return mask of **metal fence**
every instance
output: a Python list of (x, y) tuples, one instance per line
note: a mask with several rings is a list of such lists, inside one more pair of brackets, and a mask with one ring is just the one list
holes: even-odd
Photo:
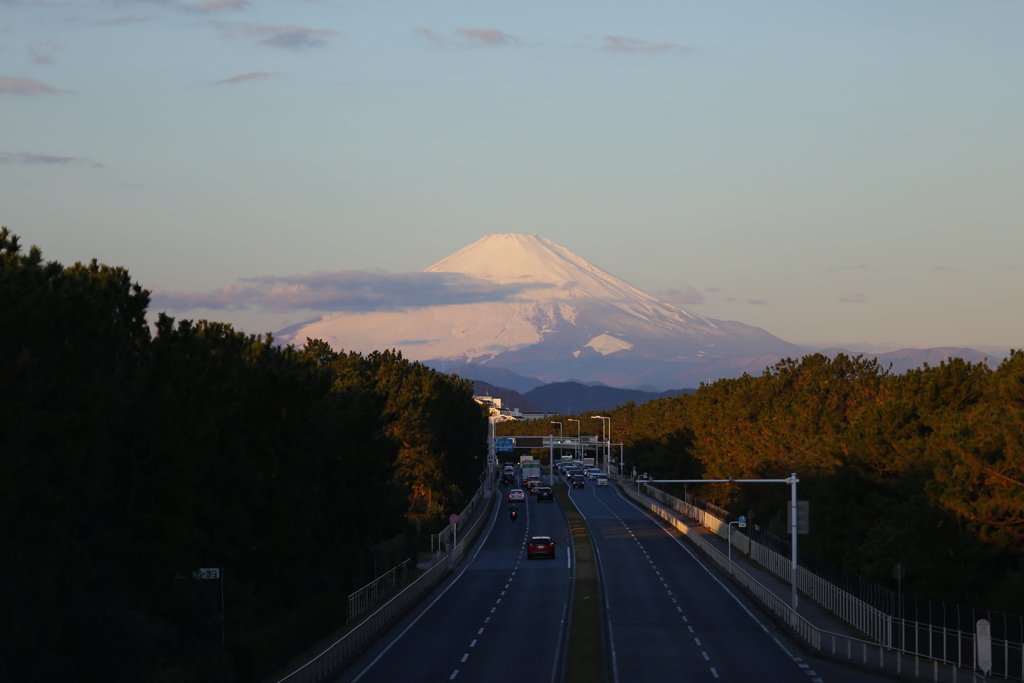
[(485, 522), (497, 496), (491, 495), (481, 507), (487, 489), (492, 482), (485, 480), (470, 503), (460, 515), (459, 526), (465, 528), (464, 533), (459, 533), (456, 546), (445, 545), (449, 553), (435, 555), (432, 566), (379, 606), (365, 610), (368, 614), (358, 623), (301, 666), (277, 681), (277, 683), (319, 683), (336, 678), (341, 669), (370, 644), (381, 636), (407, 610), (441, 582), (486, 526)]
[[(884, 597), (884, 589), (866, 591), (877, 600), (862, 599), (803, 566), (798, 566), (797, 587), (799, 591), (863, 633), (874, 643), (811, 628), (818, 633), (810, 636), (793, 626), (815, 649), (823, 649), (821, 638), (831, 639), (832, 653), (842, 657), (842, 647), (836, 644), (845, 641), (847, 658), (854, 660), (855, 650), (868, 663), (869, 649), (876, 650), (879, 666), (894, 666), (901, 673), (903, 657), (914, 664), (915, 675), (920, 675), (920, 659), (931, 660), (934, 680), (939, 681), (939, 664), (943, 665), (948, 680), (956, 681), (959, 669), (971, 673), (976, 667), (975, 625), (978, 619), (987, 618), (992, 628), (992, 675), (1013, 680), (1024, 680), (1024, 621), (1021, 617), (939, 603), (941, 614), (932, 613), (932, 602), (890, 599), (888, 603), (908, 611), (890, 611), (874, 603)], [(645, 493), (659, 503), (713, 531), (742, 553), (788, 583), (792, 565), (792, 559), (743, 534), (729, 532), (728, 517), (722, 518), (690, 500), (682, 500), (650, 485), (644, 485)], [(744, 572), (730, 563), (726, 556), (669, 514), (624, 485), (623, 490), (684, 533), (753, 593), (770, 609), (793, 625), (796, 612), (773, 603), (781, 600), (773, 595), (762, 596), (762, 589), (748, 586), (749, 580), (739, 578)], [(921, 614), (924, 605), (928, 607), (928, 615)]]
[(412, 572), (412, 562), (410, 558), (406, 560), (369, 584), (350, 595), (348, 599), (347, 624), (383, 599), (387, 595), (408, 581)]

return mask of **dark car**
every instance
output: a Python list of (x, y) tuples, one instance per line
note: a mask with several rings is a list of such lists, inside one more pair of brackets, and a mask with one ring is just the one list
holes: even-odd
[(532, 559), (535, 557), (548, 557), (554, 559), (556, 554), (554, 541), (550, 537), (544, 536), (533, 536), (527, 545), (527, 559)]
[(572, 484), (573, 488), (585, 488), (585, 475), (577, 474), (572, 476)]
[(537, 497), (537, 502), (553, 502), (553, 490), (549, 487), (537, 487), (534, 491)]

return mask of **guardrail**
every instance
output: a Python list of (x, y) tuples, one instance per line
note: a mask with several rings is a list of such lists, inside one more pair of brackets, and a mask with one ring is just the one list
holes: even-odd
[[(931, 663), (933, 681), (940, 681), (940, 671), (947, 673), (946, 680), (956, 683), (963, 671), (963, 681), (973, 681), (977, 667), (975, 634), (923, 624), (893, 617), (842, 590), (803, 568), (798, 566), (798, 590), (874, 640), (868, 641), (820, 629), (807, 621), (791, 608), (788, 602), (777, 596), (734, 563), (724, 554), (664, 508), (662, 504), (712, 530), (750, 558), (788, 583), (792, 561), (741, 534), (728, 535), (727, 524), (712, 514), (655, 488), (645, 485), (645, 490), (654, 503), (629, 486), (620, 487), (627, 495), (681, 532), (716, 563), (731, 575), (773, 613), (779, 616), (813, 648), (841, 658), (844, 654), (838, 643), (846, 643), (845, 659), (863, 665), (873, 665), (877, 660), (879, 668), (894, 667), (897, 673), (904, 673), (904, 659), (913, 664), (915, 678), (921, 676), (921, 662)], [(991, 674), (1024, 681), (1024, 646), (1001, 639), (992, 638), (993, 660), (997, 667)]]
[(392, 597), (368, 614), (365, 618), (307, 662), (282, 678), (276, 683), (318, 683), (335, 678), (346, 663), (383, 634), (410, 607), (441, 582), (482, 531), (497, 496), (492, 494), (487, 500), (487, 504), (480, 508), (480, 503), (490, 482), (486, 480), (460, 516), (460, 526), (467, 527), (465, 533), (459, 534), (457, 546), (450, 548), (447, 555), (437, 555), (432, 566)]
[(779, 597), (733, 562), (723, 553), (694, 531), (685, 523), (656, 503), (649, 501), (629, 487), (622, 487), (623, 491), (634, 500), (681, 532), (713, 561), (730, 574), (770, 610), (780, 617), (815, 649), (820, 649), (820, 630), (791, 608), (787, 601)]

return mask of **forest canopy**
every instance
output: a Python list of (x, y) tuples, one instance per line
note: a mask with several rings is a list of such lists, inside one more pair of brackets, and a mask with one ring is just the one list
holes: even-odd
[[(152, 331), (146, 317), (150, 297), (122, 268), (92, 263), (69, 266), (44, 261), (37, 246), (23, 252), (17, 237), (3, 227), (0, 234), (0, 409), (6, 445), (0, 450), (0, 602), (0, 680), (37, 681), (64, 680), (244, 681), (259, 679), (343, 622), (348, 594), (376, 577), (372, 547), (398, 535), (426, 539), (473, 495), (486, 462), (487, 416), (473, 398), (470, 383), (408, 361), (395, 351), (336, 352), (322, 341), (309, 340), (303, 349), (277, 346), (270, 335), (248, 335), (220, 322), (176, 320), (161, 314)], [(222, 622), (218, 581), (195, 581), (194, 571), (209, 567), (222, 568), (226, 619)]]
[[(798, 473), (800, 498), (811, 501), (811, 533), (800, 542), (803, 550), (817, 560), (894, 589), (893, 564), (902, 563), (908, 573), (901, 589), (919, 598), (940, 599), (1024, 614), (1024, 351), (1015, 350), (994, 369), (955, 358), (896, 376), (867, 357), (809, 355), (799, 360), (785, 359), (758, 376), (746, 375), (701, 386), (695, 393), (636, 405), (628, 403), (609, 412), (614, 442), (623, 442), (625, 462), (660, 479), (781, 478)], [(690, 492), (784, 534), (788, 487), (728, 485), (689, 486)], [(498, 434), (558, 434), (549, 420), (499, 425)], [(601, 422), (580, 414), (582, 435), (601, 435)]]

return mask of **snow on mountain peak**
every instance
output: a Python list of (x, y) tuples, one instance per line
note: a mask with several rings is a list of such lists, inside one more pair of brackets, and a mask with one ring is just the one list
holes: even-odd
[(411, 306), (404, 311), (338, 312), (283, 330), (276, 335), (281, 343), (300, 343), (306, 337), (325, 340), (335, 348), (361, 352), (395, 347), (413, 360), (484, 363), (553, 381), (576, 375), (622, 385), (653, 381), (664, 374), (719, 358), (759, 356), (770, 353), (788, 353), (797, 348), (758, 329), (737, 323), (712, 320), (663, 302), (639, 290), (552, 241), (538, 235), (490, 234), (426, 268), (424, 272), (462, 275), (499, 286), (493, 298), (464, 303)]
[(528, 283), (538, 285), (517, 296), (519, 300), (573, 299), (582, 297), (609, 300), (647, 300), (658, 303), (655, 299), (550, 240), (536, 235), (510, 233), (488, 235), (430, 266), (423, 272), (447, 272), (468, 275), (499, 284), (519, 284)]

